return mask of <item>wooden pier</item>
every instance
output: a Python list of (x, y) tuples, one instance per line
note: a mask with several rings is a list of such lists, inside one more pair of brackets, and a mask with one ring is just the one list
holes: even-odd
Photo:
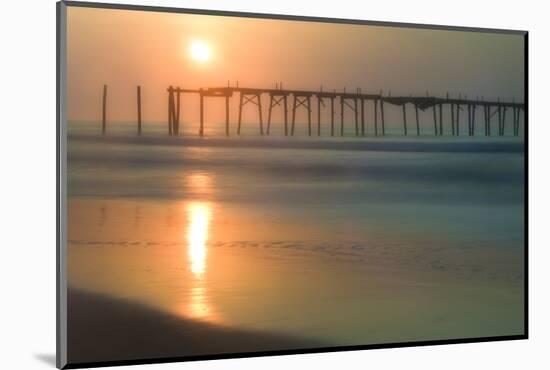
[[(255, 88), (233, 86), (219, 87), (192, 89), (171, 86), (167, 88), (168, 96), (168, 135), (180, 135), (180, 114), (182, 110), (182, 94), (198, 94), (200, 99), (200, 113), (199, 136), (204, 136), (205, 108), (205, 98), (225, 98), (225, 133), (228, 137), (231, 133), (230, 112), (230, 99), (237, 94), (239, 99), (237, 128), (236, 134), (241, 135), (243, 107), (249, 104), (257, 106), (258, 124), (259, 135), (270, 135), (272, 131), (272, 115), (274, 109), (281, 108), (284, 115), (284, 136), (294, 136), (296, 132), (296, 111), (305, 110), (307, 114), (307, 136), (318, 136), (325, 135), (336, 136), (335, 127), (336, 106), (335, 101), (339, 102), (340, 122), (338, 136), (344, 136), (346, 119), (346, 114), (352, 114), (354, 126), (354, 135), (358, 137), (366, 136), (367, 121), (365, 115), (368, 109), (373, 109), (373, 131), (375, 136), (386, 136), (385, 104), (402, 107), (402, 132), (403, 136), (414, 135), (431, 135), (442, 136), (446, 133), (452, 136), (468, 135), (473, 137), (476, 133), (476, 109), (483, 109), (483, 136), (504, 136), (506, 132), (506, 112), (512, 111), (512, 134), (518, 137), (520, 130), (520, 119), (525, 111), (524, 103), (508, 102), (497, 99), (492, 101), (478, 98), (473, 99), (460, 95), (456, 99), (448, 95), (441, 97), (430, 96), (427, 91), (425, 96), (398, 96), (384, 95), (381, 90), (378, 94), (365, 93), (358, 87), (355, 92), (347, 92), (345, 88), (341, 91), (324, 91), (322, 85), (318, 91), (283, 89), (282, 83), (275, 84), (275, 88)], [(420, 112), (433, 113), (433, 131), (422, 132), (420, 122)], [(328, 101), (330, 110), (330, 133), (321, 133), (322, 109)], [(106, 133), (107, 84), (103, 86), (103, 109), (102, 134)], [(137, 86), (138, 135), (142, 134), (141, 117), (141, 87)], [(265, 131), (262, 99), (265, 96), (269, 98), (266, 127)], [(407, 114), (407, 107), (414, 109), (414, 129), (410, 129)], [(461, 131), (460, 121), (461, 114), (467, 113), (467, 131)], [(312, 105), (316, 107), (316, 129), (312, 128)], [(492, 130), (492, 124), (495, 118), (498, 122), (498, 131)], [(291, 104), (291, 120), (289, 128), (289, 103), (289, 99)], [(444, 118), (444, 106), (451, 115)]]

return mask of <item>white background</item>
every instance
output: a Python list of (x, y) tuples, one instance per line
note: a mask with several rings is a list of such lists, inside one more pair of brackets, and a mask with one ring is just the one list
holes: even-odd
[[(0, 369), (30, 369), (53, 368), (55, 349), (55, 16), (55, 0), (9, 0), (2, 3), (0, 29), (0, 187), (0, 292)], [(550, 368), (546, 353), (550, 350), (549, 319), (550, 314), (549, 255), (547, 212), (550, 185), (548, 171), (550, 129), (548, 116), (550, 53), (549, 27), (550, 19), (544, 1), (467, 0), (457, 1), (425, 0), (357, 1), (281, 0), (265, 2), (249, 0), (219, 1), (210, 0), (196, 1), (137, 1), (125, 0), (126, 3), (270, 13), (481, 27), (530, 30), (529, 72), (530, 124), (529, 208), (530, 228), (530, 340), (518, 341), (362, 351), (169, 364), (134, 366), (133, 369), (189, 369), (238, 370), (291, 368), (352, 369), (379, 368), (436, 369), (466, 369), (489, 368), (509, 369), (532, 368)]]

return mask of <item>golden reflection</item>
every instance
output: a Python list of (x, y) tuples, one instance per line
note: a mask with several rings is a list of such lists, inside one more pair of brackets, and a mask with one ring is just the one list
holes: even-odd
[(208, 251), (207, 245), (212, 214), (211, 204), (204, 202), (193, 202), (186, 205), (186, 209), (188, 218), (188, 226), (186, 232), (190, 269), (193, 276), (189, 293), (189, 300), (186, 305), (185, 312), (194, 319), (209, 321), (217, 321), (209, 301), (206, 278), (207, 258)]
[(211, 215), (211, 211), (210, 206), (206, 203), (198, 202), (188, 204), (187, 209), (189, 218), (189, 222), (187, 231), (188, 251), (190, 262), (191, 272), (197, 277), (202, 277), (206, 269), (207, 249), (206, 245), (208, 237), (208, 232)]
[(212, 319), (211, 314), (211, 308), (207, 301), (206, 289), (202, 286), (198, 286), (191, 289), (191, 301), (189, 305), (189, 312), (192, 317), (196, 319), (203, 319), (205, 320)]
[(213, 187), (214, 178), (213, 174), (209, 173), (201, 172), (195, 172), (185, 176), (183, 181), (189, 192), (193, 195), (198, 197), (212, 195), (214, 191), (214, 185)]

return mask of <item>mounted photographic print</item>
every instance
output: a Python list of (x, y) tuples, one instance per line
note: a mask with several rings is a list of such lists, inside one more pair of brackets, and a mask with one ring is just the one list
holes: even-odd
[(526, 190), (527, 152), (526, 32), (288, 16), (72, 2), (60, 2), (58, 12), (58, 367), (78, 367), (286, 354), (527, 338)]

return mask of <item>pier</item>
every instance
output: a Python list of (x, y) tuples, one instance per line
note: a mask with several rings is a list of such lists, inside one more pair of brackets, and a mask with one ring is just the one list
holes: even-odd
[[(276, 83), (274, 89), (233, 86), (190, 89), (174, 86), (167, 87), (168, 99), (168, 124), (167, 131), (170, 136), (180, 135), (180, 114), (182, 110), (182, 94), (199, 94), (200, 115), (198, 135), (204, 137), (205, 127), (205, 104), (209, 98), (225, 99), (225, 135), (231, 136), (230, 101), (236, 95), (239, 100), (236, 134), (240, 136), (242, 125), (242, 112), (245, 105), (253, 105), (257, 107), (258, 135), (271, 135), (273, 109), (282, 109), (284, 120), (284, 136), (294, 136), (296, 132), (296, 113), (301, 110), (307, 112), (307, 136), (344, 136), (346, 119), (346, 114), (351, 114), (355, 137), (365, 137), (367, 124), (372, 124), (374, 136), (386, 136), (385, 105), (402, 106), (402, 135), (430, 135), (443, 136), (446, 131), (449, 136), (474, 136), (476, 132), (476, 109), (482, 109), (483, 113), (484, 136), (504, 136), (509, 128), (506, 124), (507, 111), (511, 112), (512, 124), (511, 128), (513, 136), (519, 136), (520, 126), (520, 119), (525, 111), (525, 104), (512, 101), (486, 100), (482, 98), (452, 97), (448, 94), (444, 97), (431, 96), (427, 91), (425, 96), (398, 96), (384, 95), (381, 90), (378, 94), (365, 93), (359, 88), (352, 92), (335, 90), (325, 91), (322, 86), (317, 90), (302, 90), (284, 89), (282, 83)], [(420, 112), (428, 113), (433, 122), (433, 130), (422, 132), (420, 122)], [(330, 110), (330, 132), (321, 132), (322, 115), (322, 107)], [(106, 134), (106, 120), (107, 86), (103, 86), (102, 134)], [(141, 136), (141, 87), (137, 86), (137, 110), (138, 124), (137, 133)], [(411, 120), (407, 116), (407, 107), (414, 110), (414, 126), (409, 127)], [(460, 116), (467, 113), (467, 127), (460, 128)], [(372, 122), (368, 123), (364, 114), (370, 108), (374, 114)], [(267, 106), (267, 121), (264, 127), (264, 110)], [(495, 120), (498, 124), (498, 130), (491, 129)], [(263, 107), (261, 101), (268, 99), (268, 104)], [(291, 120), (289, 123), (289, 102), (291, 111)], [(312, 117), (314, 107), (316, 107), (316, 117)], [(444, 106), (450, 115), (444, 116)], [(339, 112), (339, 122), (335, 121)]]

